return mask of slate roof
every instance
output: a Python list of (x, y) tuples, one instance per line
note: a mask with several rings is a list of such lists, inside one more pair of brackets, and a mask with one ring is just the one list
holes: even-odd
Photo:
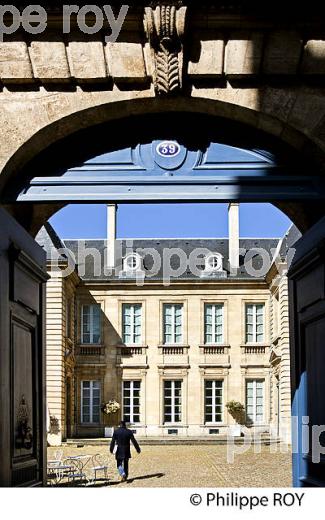
[[(135, 252), (140, 255), (143, 270), (137, 274), (139, 278), (143, 277), (147, 280), (164, 280), (168, 278), (182, 280), (223, 280), (229, 278), (229, 243), (228, 239), (138, 239), (134, 240), (116, 240), (116, 271), (112, 275), (105, 267), (105, 251), (107, 244), (105, 240), (66, 240), (65, 245), (75, 256), (77, 261), (79, 274), (82, 279), (95, 281), (106, 280), (131, 280), (136, 276), (123, 272), (123, 260), (128, 254)], [(253, 269), (260, 270), (263, 262), (262, 258), (256, 248), (263, 249), (270, 258), (270, 265), (280, 239), (241, 239), (240, 246), (245, 252), (254, 250), (251, 256)], [(208, 276), (204, 270), (204, 258), (211, 253), (217, 253), (223, 256), (223, 271)], [(246, 279), (256, 278), (247, 267), (242, 256), (240, 268), (235, 278)], [(259, 279), (265, 279), (266, 271), (262, 276), (258, 276)], [(83, 251), (90, 250), (88, 257)], [(94, 258), (99, 259), (95, 266)], [(197, 264), (194, 260), (198, 258)]]
[(302, 235), (301, 233), (296, 226), (292, 224), (291, 226), (283, 238), (282, 241), (280, 249), (280, 255), (284, 260), (288, 254), (290, 250), (290, 249), (294, 249), (294, 244), (300, 239)]
[(41, 229), (35, 238), (36, 242), (45, 250), (47, 257), (47, 261), (54, 260), (65, 260), (65, 257), (58, 253), (58, 249), (59, 250), (65, 247), (64, 244), (59, 237), (51, 225), (47, 222)]
[[(228, 238), (204, 239), (197, 238), (185, 239), (116, 239), (116, 270), (112, 273), (107, 267), (107, 240), (61, 240), (50, 224), (46, 223), (35, 239), (46, 250), (48, 261), (54, 260), (65, 261), (69, 255), (76, 259), (76, 266), (79, 276), (86, 281), (102, 282), (109, 281), (134, 281), (136, 277), (147, 282), (154, 281), (161, 281), (169, 278), (173, 281), (181, 280), (204, 281), (221, 281), (238, 279), (243, 280), (264, 280), (276, 252), (284, 259), (289, 254), (291, 259), (294, 244), (302, 235), (293, 224), (282, 239), (274, 238), (248, 238), (240, 239), (241, 254), (240, 259), (240, 267), (236, 276), (230, 276), (229, 269), (229, 242)], [(223, 271), (210, 275), (204, 270), (205, 258), (210, 253), (219, 253), (223, 258)], [(133, 252), (138, 253), (141, 259), (142, 268), (140, 272), (131, 275), (123, 270), (123, 261), (127, 255)], [(64, 249), (66, 254), (58, 254), (58, 249)]]

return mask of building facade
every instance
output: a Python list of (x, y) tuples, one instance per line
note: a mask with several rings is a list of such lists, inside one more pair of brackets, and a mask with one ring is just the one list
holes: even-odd
[[(109, 207), (108, 240), (68, 240), (62, 243), (48, 223), (38, 236), (38, 240), (47, 251), (50, 279), (47, 286), (47, 395), (50, 420), (48, 440), (50, 444), (58, 444), (67, 437), (105, 437), (105, 428), (115, 426), (120, 418), (124, 418), (139, 436), (160, 437), (176, 435), (198, 437), (216, 435), (238, 434), (238, 421), (243, 433), (270, 434), (290, 442), (290, 372), (288, 318), (287, 258), (295, 228), (283, 239), (239, 239), (238, 205), (232, 204), (229, 209), (229, 239), (153, 239), (115, 240), (115, 207)], [(230, 414), (226, 405), (231, 401), (243, 404), (244, 412), (240, 421)], [(111, 400), (117, 401), (121, 408), (115, 415), (105, 416), (100, 407)]]

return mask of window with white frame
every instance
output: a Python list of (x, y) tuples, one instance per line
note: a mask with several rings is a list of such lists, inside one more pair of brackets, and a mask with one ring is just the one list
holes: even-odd
[(222, 271), (223, 265), (223, 257), (219, 254), (214, 253), (207, 256), (205, 260), (205, 270), (208, 271)]
[(182, 380), (165, 380), (164, 383), (164, 423), (177, 423), (181, 422), (182, 418)]
[(205, 423), (219, 423), (223, 421), (223, 380), (205, 380)]
[(224, 304), (205, 304), (204, 309), (204, 340), (205, 344), (220, 344), (224, 342), (223, 326), (224, 314)]
[(141, 270), (141, 257), (136, 253), (132, 253), (128, 255), (125, 258), (123, 263), (124, 271), (137, 271)]
[(251, 380), (246, 380), (246, 414), (248, 422), (253, 424), (264, 423), (264, 380), (260, 379), (253, 379)]
[(163, 304), (163, 344), (181, 344), (183, 341), (183, 304)]
[(138, 380), (130, 381), (123, 381), (123, 419), (127, 422), (135, 424), (140, 422), (140, 396), (141, 382), (142, 381)]
[(264, 342), (264, 324), (265, 304), (246, 304), (246, 343), (260, 343)]
[(84, 344), (99, 344), (101, 341), (101, 308), (100, 304), (93, 304), (89, 305), (82, 305), (82, 313), (81, 336), (81, 342)]
[(81, 381), (81, 423), (100, 423), (100, 381), (95, 381), (90, 380), (86, 381)]
[(127, 345), (141, 344), (142, 340), (142, 304), (122, 304), (122, 335), (123, 343)]

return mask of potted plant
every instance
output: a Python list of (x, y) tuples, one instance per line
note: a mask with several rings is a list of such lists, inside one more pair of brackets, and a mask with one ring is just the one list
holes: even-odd
[(230, 426), (229, 430), (232, 436), (240, 436), (241, 434), (241, 425), (245, 424), (245, 410), (244, 405), (237, 401), (233, 400), (230, 400), (226, 405), (226, 407), (231, 416), (233, 417), (237, 424)]
[(108, 421), (109, 423), (109, 427), (105, 429), (105, 437), (111, 437), (113, 433), (114, 428), (114, 424), (112, 424), (112, 420), (117, 413), (120, 409), (120, 404), (114, 399), (112, 399), (107, 402), (102, 404), (101, 406), (101, 410), (103, 414), (107, 416), (110, 420)]

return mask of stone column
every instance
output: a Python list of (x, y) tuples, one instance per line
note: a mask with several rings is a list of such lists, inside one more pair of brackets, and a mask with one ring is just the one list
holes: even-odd
[(229, 261), (231, 272), (234, 272), (234, 275), (239, 267), (239, 203), (229, 203), (228, 213), (229, 233)]
[(107, 207), (107, 260), (108, 268), (113, 270), (116, 265), (115, 244), (116, 246), (116, 218), (117, 208), (115, 204), (108, 204)]

